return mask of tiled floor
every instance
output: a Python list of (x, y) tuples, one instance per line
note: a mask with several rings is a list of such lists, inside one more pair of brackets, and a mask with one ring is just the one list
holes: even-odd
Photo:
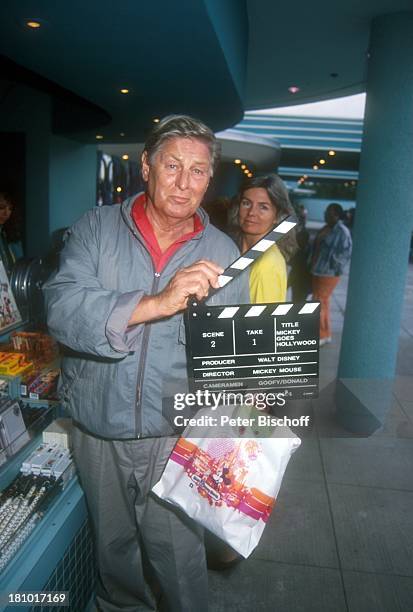
[(314, 425), (288, 466), (276, 507), (259, 545), (250, 558), (232, 569), (221, 572), (210, 572), (210, 612), (299, 612), (413, 612), (413, 266), (409, 265), (400, 335), (397, 371), (391, 403), (383, 426), (370, 437), (356, 437), (340, 427), (335, 420), (334, 391), (347, 286), (345, 277), (335, 291), (332, 309), (334, 342), (320, 349), (320, 398), (313, 402)]

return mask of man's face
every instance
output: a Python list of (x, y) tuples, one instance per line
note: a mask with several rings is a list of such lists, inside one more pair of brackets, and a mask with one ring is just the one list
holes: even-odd
[(191, 218), (200, 205), (208, 185), (211, 174), (211, 161), (208, 146), (203, 142), (195, 138), (175, 137), (166, 141), (150, 163), (145, 152), (142, 157), (142, 175), (147, 184), (147, 194), (151, 204), (158, 215), (167, 220), (183, 220)]

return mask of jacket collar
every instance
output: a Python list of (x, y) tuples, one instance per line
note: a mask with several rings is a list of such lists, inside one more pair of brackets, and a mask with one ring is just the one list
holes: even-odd
[[(132, 215), (132, 208), (137, 197), (139, 197), (144, 192), (140, 192), (126, 199), (121, 205), (121, 214), (124, 221), (132, 233), (144, 244), (144, 241), (142, 236), (135, 224)], [(201, 207), (199, 207), (196, 212), (199, 216), (204, 227), (198, 234), (190, 240), (196, 240), (200, 239), (209, 223), (209, 217), (205, 210)]]

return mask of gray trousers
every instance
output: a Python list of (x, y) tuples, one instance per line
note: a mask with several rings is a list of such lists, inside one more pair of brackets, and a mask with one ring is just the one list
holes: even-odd
[(203, 540), (203, 530), (181, 512), (158, 499), (150, 490), (160, 477), (176, 440), (172, 438), (155, 438), (121, 441), (109, 441), (94, 437), (75, 427), (73, 433), (74, 457), (86, 497), (94, 534), (96, 556), (98, 568), (97, 603), (103, 612), (156, 610), (153, 593), (148, 585), (148, 571), (160, 586), (162, 593), (162, 608), (171, 612), (203, 612), (208, 610), (207, 598), (208, 594), (206, 561)]

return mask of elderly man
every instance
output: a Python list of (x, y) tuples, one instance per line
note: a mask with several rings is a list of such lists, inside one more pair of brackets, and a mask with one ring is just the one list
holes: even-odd
[[(127, 200), (121, 205), (93, 209), (74, 225), (61, 256), (60, 269), (45, 287), (50, 332), (68, 349), (62, 365), (61, 397), (74, 419), (74, 454), (87, 500), (94, 532), (98, 574), (97, 603), (102, 611), (155, 610), (148, 577), (160, 584), (166, 609), (178, 612), (200, 612), (207, 609), (207, 577), (202, 530), (181, 513), (164, 504), (149, 492), (160, 477), (176, 439), (164, 410), (174, 391), (186, 391), (185, 333), (182, 314), (190, 294), (200, 299), (208, 295), (209, 289), (218, 287), (218, 277), (226, 266), (239, 255), (237, 249), (229, 238), (209, 224), (207, 215), (199, 208), (217, 161), (217, 144), (213, 133), (201, 122), (185, 116), (169, 116), (156, 125), (146, 143), (142, 159), (142, 175), (146, 185), (146, 192)], [(216, 294), (208, 303), (227, 303), (248, 302), (248, 279), (240, 277)]]

